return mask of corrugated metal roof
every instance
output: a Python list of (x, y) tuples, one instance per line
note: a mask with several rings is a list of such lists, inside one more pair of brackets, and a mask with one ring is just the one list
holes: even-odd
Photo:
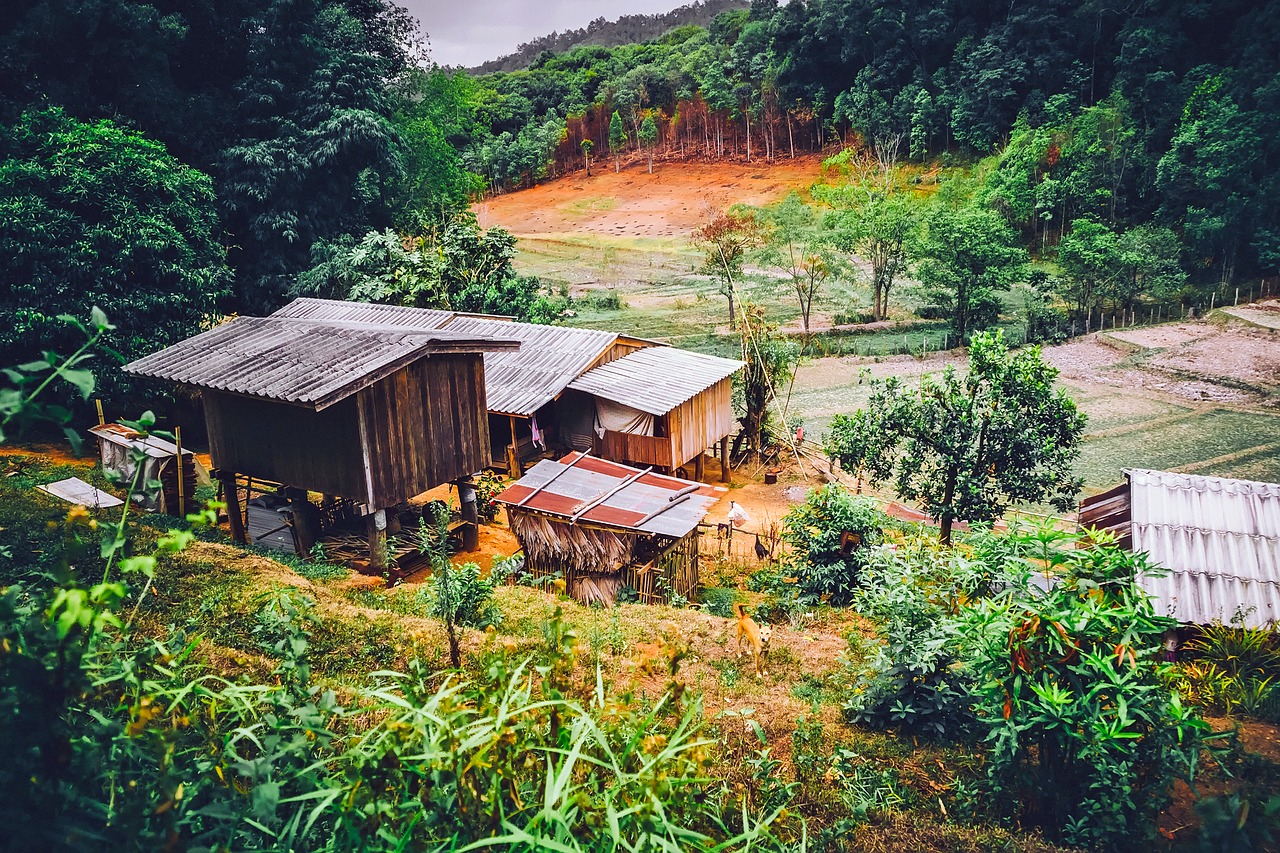
[(387, 327), (401, 327), (432, 330), (442, 328), (456, 316), (452, 311), (368, 303), (310, 298), (299, 298), (270, 315), (276, 317), (364, 324)]
[(533, 324), (459, 315), (445, 327), (451, 332), (520, 340), (520, 350), (488, 352), (485, 356), (486, 393), (489, 412), (528, 417), (556, 397), (613, 344), (617, 337), (614, 332)]
[(560, 460), (542, 460), (494, 499), (513, 506), (525, 500), (522, 508), (568, 519), (599, 498), (608, 495), (606, 499), (580, 516), (580, 521), (627, 530), (681, 538), (693, 531), (708, 511), (728, 490), (653, 473), (644, 474), (614, 493), (610, 492), (643, 470), (572, 452)]
[(744, 366), (742, 362), (665, 346), (642, 349), (590, 370), (567, 386), (656, 416), (666, 414), (694, 396), (735, 373)]
[(322, 409), (432, 352), (478, 352), (520, 346), (517, 342), (485, 339), (462, 332), (347, 325), (274, 316), (265, 318), (241, 317), (126, 365), (124, 370), (131, 374)]
[(1148, 553), (1151, 562), (1170, 571), (1166, 577), (1142, 575), (1139, 582), (1156, 600), (1157, 611), (1185, 623), (1208, 624), (1216, 620), (1229, 624), (1238, 611), (1247, 611), (1244, 624), (1255, 627), (1280, 619), (1280, 484), (1134, 469), (1128, 469), (1133, 538), (1132, 551)]

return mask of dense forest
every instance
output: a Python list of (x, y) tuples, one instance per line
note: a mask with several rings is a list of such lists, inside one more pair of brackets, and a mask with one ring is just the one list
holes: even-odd
[(1273, 3), (1201, 3), (1161, 0), (1123, 4), (1044, 2), (1003, 4), (884, 2), (880, 0), (756, 0), (749, 10), (722, 12), (707, 28), (681, 27), (651, 42), (613, 48), (583, 47), (555, 56), (541, 56), (529, 70), (465, 80), (475, 121), (458, 145), (468, 166), (494, 189), (513, 188), (584, 165), (583, 140), (593, 154), (645, 147), (641, 126), (651, 117), (658, 133), (649, 145), (669, 157), (769, 160), (861, 142), (884, 159), (980, 158), (998, 154), (990, 184), (992, 203), (1029, 236), (1057, 242), (1073, 219), (1092, 216), (1116, 227), (1159, 221), (1180, 233), (1192, 271), (1211, 277), (1275, 273), (1280, 260), (1280, 210), (1275, 187), (1280, 150), (1280, 9)]
[(584, 27), (549, 34), (519, 45), (515, 51), (467, 70), (474, 74), (521, 70), (535, 62), (544, 52), (553, 54), (588, 45), (611, 47), (647, 41), (661, 36), (671, 29), (688, 25), (706, 26), (721, 12), (745, 8), (748, 4), (747, 0), (697, 0), (666, 13), (647, 15), (643, 14), (623, 15), (612, 21), (602, 17), (597, 18)]
[[(133, 0), (21, 0), (0, 29), (0, 269), (8, 286), (0, 303), (0, 356), (13, 362), (45, 346), (69, 352), (77, 339), (57, 317), (99, 304), (121, 320), (110, 342), (125, 357), (174, 341), (216, 314), (269, 311), (296, 295), (349, 296), (551, 318), (555, 302), (540, 283), (513, 271), (514, 239), (500, 229), (481, 230), (466, 212), (472, 199), (621, 158), (777, 160), (811, 152), (869, 151), (880, 162), (970, 166), (978, 204), (1000, 216), (1032, 251), (1053, 250), (1077, 272), (1067, 300), (1084, 316), (1118, 259), (1162, 258), (1165, 270), (1134, 270), (1129, 289), (1158, 280), (1208, 285), (1275, 274), (1280, 263), (1280, 6), (1155, 0), (1116, 7), (1100, 3), (925, 4), (862, 0), (763, 1), (717, 14), (706, 27), (683, 25), (645, 43), (540, 53), (529, 70), (476, 76), (431, 65), (418, 22), (386, 0), (216, 0), (193, 7)], [(1110, 308), (1132, 308), (1132, 298), (1120, 295)]]

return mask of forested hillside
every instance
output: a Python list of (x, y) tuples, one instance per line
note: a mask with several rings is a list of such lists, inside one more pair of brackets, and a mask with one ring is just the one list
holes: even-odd
[(875, 0), (756, 0), (749, 10), (721, 13), (707, 28), (684, 27), (650, 43), (609, 48), (585, 47), (538, 60), (530, 70), (457, 81), (474, 121), (456, 141), (467, 165), (495, 190), (517, 187), (585, 165), (584, 151), (595, 160), (647, 146), (641, 127), (649, 117), (657, 134), (647, 142), (662, 157), (770, 160), (862, 140), (883, 159), (980, 158), (998, 153), (989, 201), (1027, 234), (1056, 243), (1073, 219), (1092, 216), (1114, 226), (1157, 221), (1178, 230), (1194, 272), (1215, 278), (1275, 273), (1280, 260), (1280, 205), (1276, 194), (1280, 140), (1280, 5), (1234, 2), (1207, 4), (1165, 0), (1117, 6), (1094, 2), (922, 3)]
[(468, 71), (479, 74), (526, 69), (545, 52), (554, 53), (564, 52), (579, 46), (592, 45), (610, 47), (645, 41), (656, 38), (677, 27), (692, 25), (706, 26), (718, 14), (725, 11), (745, 8), (748, 4), (747, 0), (697, 0), (667, 13), (624, 15), (612, 21), (602, 17), (596, 18), (585, 27), (556, 32), (519, 45), (513, 53), (486, 62)]

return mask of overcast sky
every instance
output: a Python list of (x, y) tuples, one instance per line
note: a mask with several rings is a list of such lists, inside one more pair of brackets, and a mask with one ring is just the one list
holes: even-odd
[(442, 65), (474, 66), (514, 51), (519, 44), (552, 32), (585, 27), (591, 20), (602, 17), (613, 20), (624, 14), (650, 14), (670, 11), (690, 0), (397, 0), (418, 18), (430, 40), (431, 58)]

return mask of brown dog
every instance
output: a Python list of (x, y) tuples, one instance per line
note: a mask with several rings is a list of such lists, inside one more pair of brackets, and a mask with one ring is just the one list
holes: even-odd
[(740, 603), (735, 603), (734, 608), (737, 619), (736, 626), (736, 636), (738, 647), (738, 658), (743, 656), (742, 642), (745, 636), (752, 650), (757, 678), (767, 675), (765, 665), (772, 629), (768, 626), (762, 627), (746, 614), (744, 605)]

